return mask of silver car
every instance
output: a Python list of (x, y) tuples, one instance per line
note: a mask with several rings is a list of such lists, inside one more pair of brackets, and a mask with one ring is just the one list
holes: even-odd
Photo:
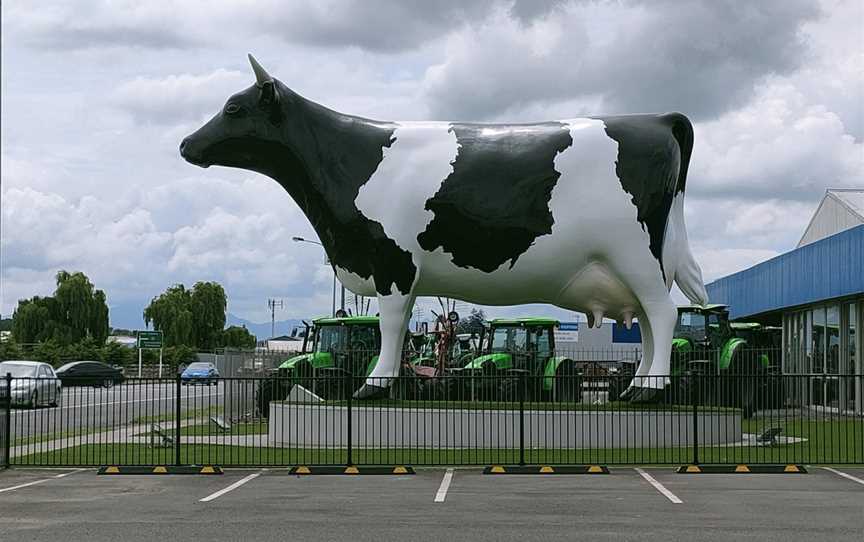
[(6, 375), (11, 373), (11, 405), (16, 406), (27, 406), (34, 408), (45, 405), (52, 406), (60, 406), (62, 399), (62, 385), (53, 368), (50, 364), (40, 362), (11, 360), (0, 363), (0, 401), (5, 402), (7, 392)]

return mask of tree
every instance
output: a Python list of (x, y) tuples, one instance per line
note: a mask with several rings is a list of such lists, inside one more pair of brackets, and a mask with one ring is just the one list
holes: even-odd
[(52, 317), (47, 299), (35, 295), (32, 299), (26, 300), (20, 300), (13, 316), (13, 335), (18, 343), (26, 344), (35, 343), (46, 338), (46, 332)]
[(191, 307), (191, 293), (181, 283), (171, 287), (154, 299), (145, 309), (143, 315), (145, 322), (149, 327), (152, 321), (154, 329), (162, 332), (165, 346), (171, 346), (183, 344), (188, 345), (193, 344), (194, 338), (194, 331)]
[(486, 318), (485, 312), (482, 309), (472, 308), (470, 314), (459, 322), (457, 326), (457, 333), (473, 333), (479, 336), (483, 329)]
[(35, 296), (28, 300), (21, 300), (13, 316), (13, 334), (19, 343), (31, 343), (52, 340), (62, 346), (73, 344), (88, 338), (102, 345), (108, 333), (108, 308), (105, 293), (95, 288), (87, 276), (80, 272), (70, 273), (62, 269), (56, 276), (56, 288), (53, 296), (45, 297)]
[(197, 282), (193, 287), (191, 295), (191, 306), (194, 317), (193, 321), (195, 341), (194, 345), (204, 349), (214, 349), (221, 343), (222, 335), (226, 320), (227, 298), (223, 287), (215, 282)]
[(228, 348), (253, 348), (256, 346), (257, 338), (248, 331), (245, 326), (231, 326), (222, 331), (222, 337), (221, 346)]
[(182, 284), (174, 285), (158, 296), (145, 308), (143, 316), (147, 325), (153, 324), (154, 329), (162, 331), (166, 347), (182, 345), (195, 346), (204, 349), (214, 349), (221, 343), (227, 305), (227, 298), (222, 286), (214, 282), (197, 282), (190, 291)]

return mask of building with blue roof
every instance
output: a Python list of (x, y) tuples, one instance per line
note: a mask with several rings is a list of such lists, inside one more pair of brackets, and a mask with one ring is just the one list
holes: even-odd
[[(783, 326), (783, 344), (782, 369), (785, 374), (812, 374), (811, 403), (847, 410), (862, 412), (862, 386), (864, 371), (861, 330), (864, 325), (864, 190), (845, 190), (829, 189), (795, 249), (749, 268), (717, 280), (706, 285), (711, 303), (722, 303), (729, 306), (731, 319)], [(858, 375), (860, 378), (838, 378), (838, 375)]]

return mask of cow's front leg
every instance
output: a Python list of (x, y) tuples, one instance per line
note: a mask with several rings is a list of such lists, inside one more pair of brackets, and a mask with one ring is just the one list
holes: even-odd
[(404, 340), (414, 302), (414, 296), (394, 293), (388, 295), (379, 295), (378, 300), (380, 316), (379, 324), (381, 333), (381, 348), (378, 361), (373, 370), (368, 376), (363, 386), (354, 394), (354, 398), (361, 399), (383, 395), (389, 388), (393, 379), (399, 375), (401, 358)]

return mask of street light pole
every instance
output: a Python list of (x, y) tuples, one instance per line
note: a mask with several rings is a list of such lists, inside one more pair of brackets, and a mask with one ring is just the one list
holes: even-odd
[[(335, 266), (333, 269), (333, 283), (332, 292), (331, 315), (335, 316), (336, 312), (336, 282), (337, 280)], [(323, 248), (323, 244), (317, 241), (310, 240), (297, 236), (292, 237), (292, 241), (297, 242), (303, 242), (317, 245)], [(343, 284), (341, 292), (341, 307), (344, 312), (344, 305), (345, 289)], [(326, 249), (325, 251), (325, 257), (326, 255)]]

